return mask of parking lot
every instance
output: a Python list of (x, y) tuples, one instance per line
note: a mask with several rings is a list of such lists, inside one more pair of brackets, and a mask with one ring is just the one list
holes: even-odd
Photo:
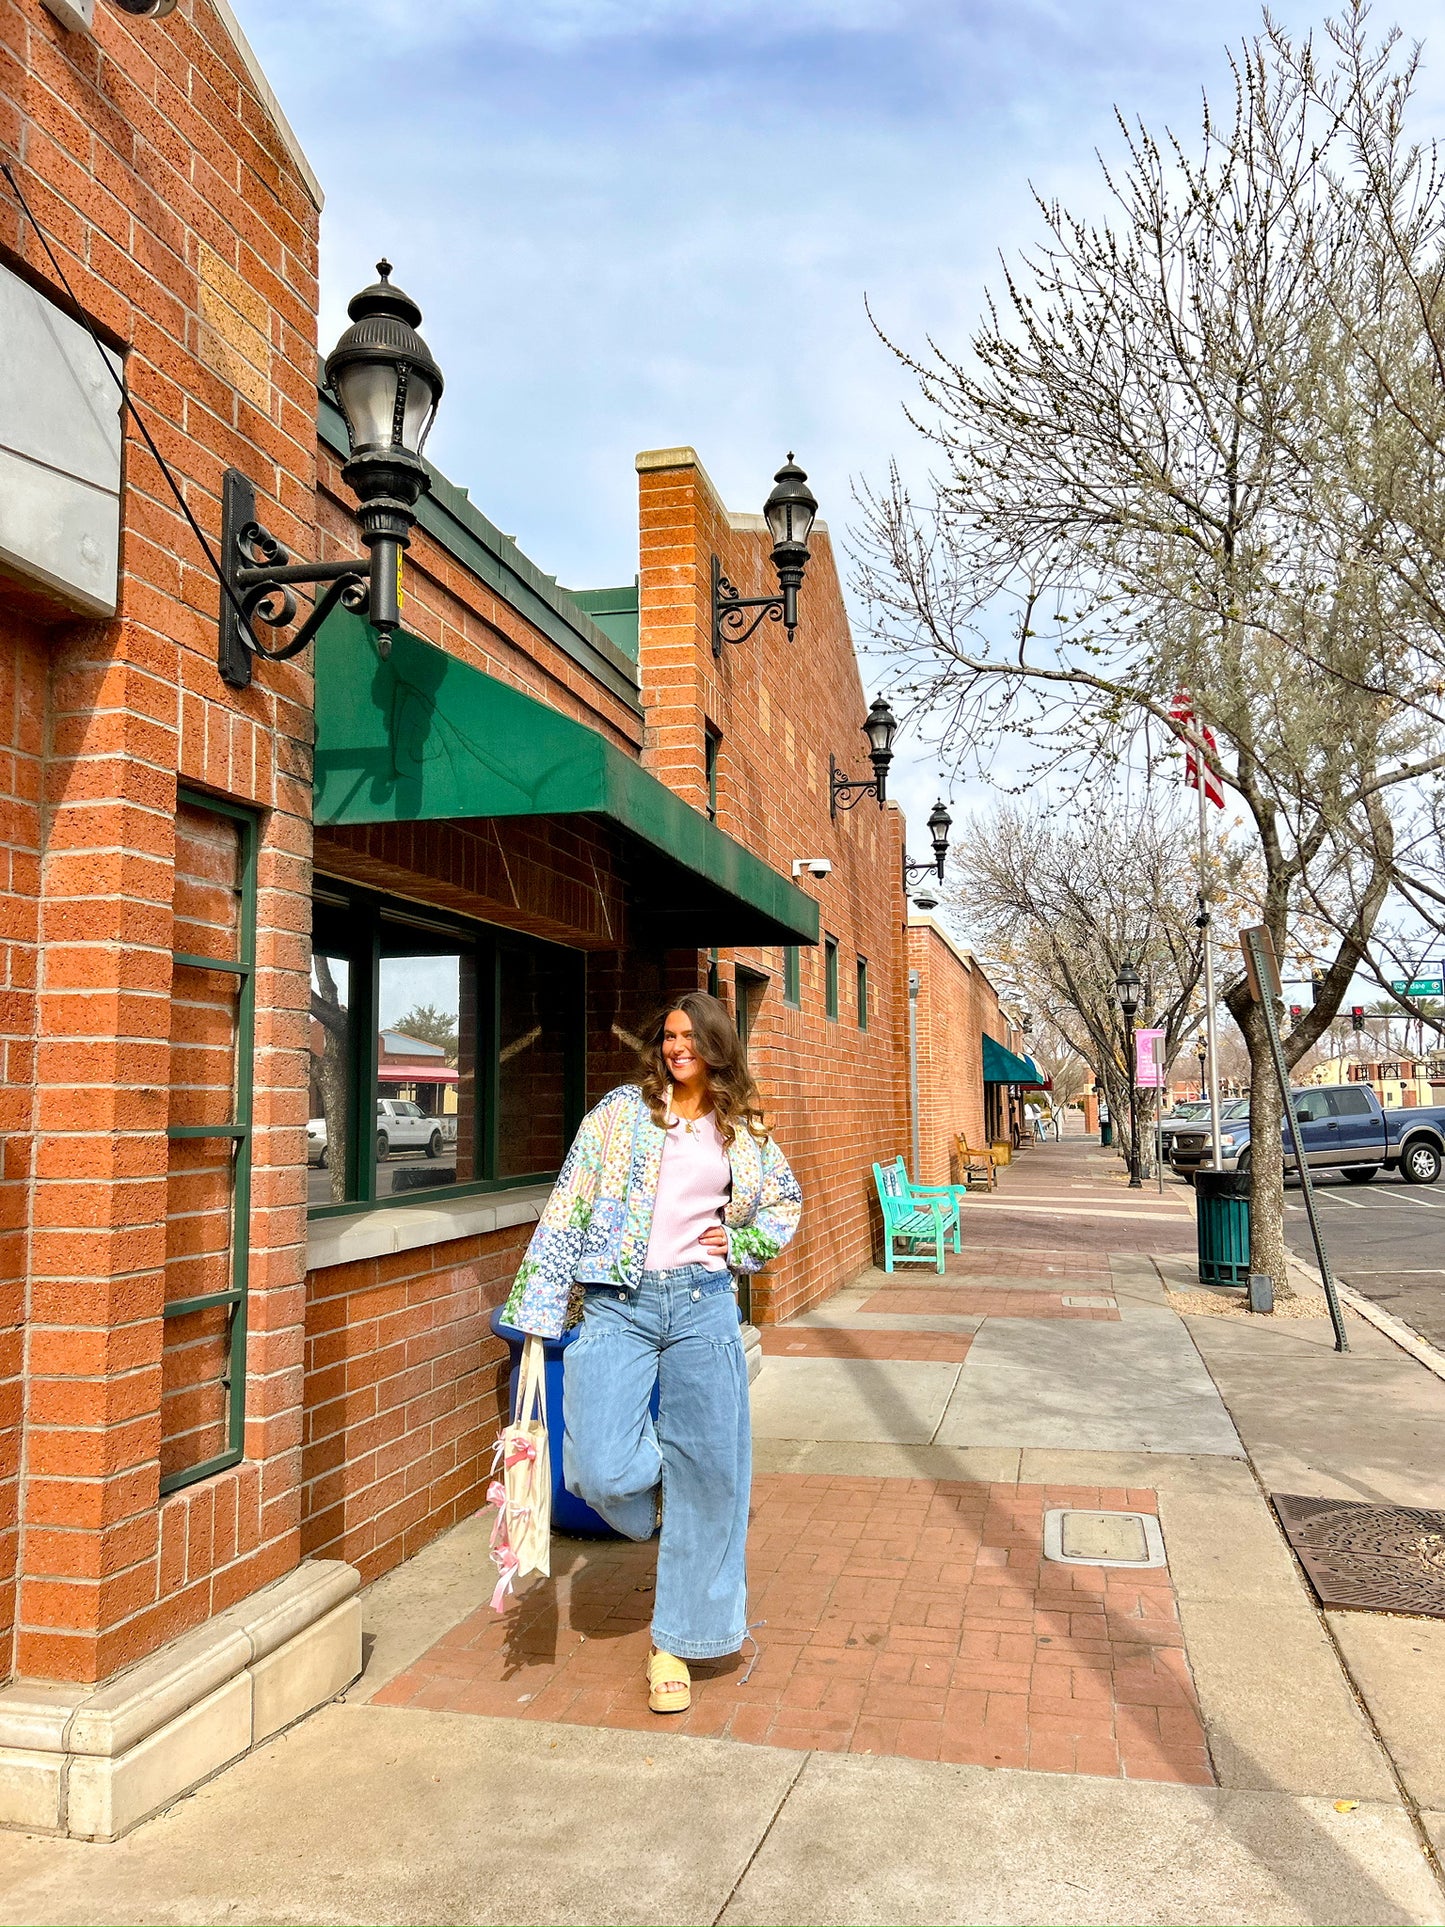
[[(1352, 1185), (1336, 1172), (1312, 1173), (1326, 1251), (1336, 1275), (1395, 1315), (1436, 1345), (1445, 1348), (1445, 1179), (1433, 1186), (1410, 1186), (1388, 1171), (1366, 1186)], [(1314, 1252), (1306, 1212), (1297, 1184), (1291, 1183), (1286, 1192), (1286, 1242), (1297, 1255), (1313, 1262)]]

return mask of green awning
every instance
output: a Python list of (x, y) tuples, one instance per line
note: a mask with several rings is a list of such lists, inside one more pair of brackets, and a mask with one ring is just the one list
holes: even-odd
[(370, 629), (360, 618), (338, 611), (321, 629), (315, 644), (315, 822), (319, 827), (428, 820), (587, 814), (621, 830), (636, 859), (629, 866), (631, 896), (665, 943), (682, 946), (818, 943), (818, 904), (594, 730), (402, 630), (395, 634), (388, 659), (378, 659)]
[(983, 1061), (983, 1083), (1034, 1085), (1039, 1082), (1039, 1073), (1031, 1060), (1019, 1057), (985, 1033), (982, 1039)]

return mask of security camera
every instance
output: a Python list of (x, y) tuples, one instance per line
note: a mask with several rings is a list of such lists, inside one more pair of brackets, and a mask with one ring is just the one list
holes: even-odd
[(792, 875), (796, 879), (806, 871), (813, 878), (824, 878), (830, 874), (833, 866), (831, 860), (824, 858), (801, 858), (792, 860)]
[(165, 17), (175, 10), (178, 0), (111, 0), (111, 4), (119, 10), (131, 16), (155, 19)]
[(916, 909), (924, 913), (930, 912), (937, 907), (938, 899), (926, 890), (914, 896), (912, 900)]

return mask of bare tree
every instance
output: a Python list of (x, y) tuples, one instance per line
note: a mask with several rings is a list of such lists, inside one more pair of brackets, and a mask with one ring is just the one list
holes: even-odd
[[(1133, 962), (1144, 984), (1140, 1020), (1165, 1030), (1165, 1063), (1170, 1063), (1201, 1024), (1201, 952), (1195, 888), (1196, 853), (1190, 836), (1178, 820), (1147, 806), (1117, 803), (1098, 810), (1086, 824), (1070, 823), (1036, 808), (1008, 804), (973, 820), (955, 858), (951, 899), (969, 931), (1012, 973), (1035, 1014), (1072, 1055), (1088, 1065), (1107, 1099), (1125, 1156), (1129, 1154), (1127, 1044), (1114, 984), (1123, 964)], [(1140, 1092), (1141, 1119), (1153, 1118), (1153, 1094)], [(1147, 1167), (1150, 1138), (1146, 1130), (1139, 1146)]]
[[(1395, 411), (1388, 392), (1335, 314), (1365, 299), (1373, 211), (1366, 197), (1332, 193), (1327, 170), (1347, 139), (1267, 33), (1235, 59), (1232, 104), (1221, 119), (1208, 104), (1194, 144), (1120, 121), (1125, 156), (1107, 177), (1112, 217), (1097, 226), (1041, 200), (1042, 242), (1007, 273), (964, 359), (895, 350), (920, 386), (912, 418), (939, 462), (930, 500), (916, 500), (895, 469), (884, 487), (864, 492), (858, 580), (876, 633), (943, 749), (983, 764), (1005, 735), (1031, 744), (1037, 768), (1093, 775), (1133, 755), (1155, 764), (1188, 733), (1171, 712), (1180, 691), (1216, 739), (1207, 759), (1241, 800), (1259, 865), (1259, 916), (1285, 956), (1294, 924), (1328, 904), (1333, 940), (1312, 1007), (1287, 1035), (1286, 1060), (1296, 1063), (1326, 1029), (1363, 957), (1393, 881), (1399, 797), (1443, 765), (1419, 639), (1430, 613), (1381, 547), (1360, 478), (1385, 490), (1398, 465)], [(1284, 1279), (1281, 1111), (1262, 1016), (1239, 975), (1223, 994), (1250, 1048), (1254, 1264)], [(1417, 325), (1398, 353), (1420, 360), (1425, 348)], [(1402, 303), (1392, 324), (1410, 330)]]

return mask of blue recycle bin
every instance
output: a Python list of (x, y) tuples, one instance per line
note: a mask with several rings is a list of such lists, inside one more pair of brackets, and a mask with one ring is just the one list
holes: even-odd
[[(580, 1333), (580, 1327), (574, 1327), (559, 1338), (544, 1338), (544, 1402), (552, 1483), (552, 1524), (555, 1531), (572, 1536), (618, 1538), (617, 1534), (600, 1515), (566, 1487), (563, 1481), (563, 1440), (564, 1436), (563, 1393), (566, 1351)], [(510, 1360), (508, 1411), (515, 1409), (522, 1350), (527, 1334), (505, 1323), (500, 1307), (490, 1315), (490, 1329), (509, 1346)], [(655, 1422), (659, 1405), (659, 1387), (654, 1384), (651, 1402), (651, 1414)]]

